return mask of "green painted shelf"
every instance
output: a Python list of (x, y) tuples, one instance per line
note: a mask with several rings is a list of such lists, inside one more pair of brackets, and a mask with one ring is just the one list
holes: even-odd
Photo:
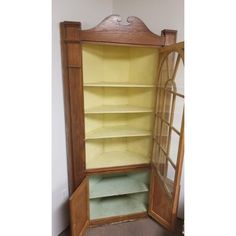
[(146, 201), (144, 200), (139, 200), (135, 198), (130, 195), (124, 195), (124, 196), (95, 199), (90, 200), (90, 218), (91, 220), (115, 216), (119, 216), (132, 214), (146, 212), (147, 210)]
[(89, 195), (90, 199), (106, 197), (113, 196), (128, 194), (143, 192), (148, 192), (148, 186), (145, 182), (146, 178), (142, 180), (138, 180), (131, 177), (131, 175), (120, 175), (122, 176), (104, 177), (102, 178), (93, 184), (91, 180), (90, 183), (90, 191)]

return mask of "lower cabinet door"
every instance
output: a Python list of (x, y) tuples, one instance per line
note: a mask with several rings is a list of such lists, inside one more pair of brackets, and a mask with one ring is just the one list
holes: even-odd
[(71, 196), (70, 199), (70, 210), (71, 230), (71, 235), (74, 236), (84, 236), (87, 228), (89, 224), (89, 201), (88, 203), (89, 195), (89, 190), (88, 181), (87, 176)]

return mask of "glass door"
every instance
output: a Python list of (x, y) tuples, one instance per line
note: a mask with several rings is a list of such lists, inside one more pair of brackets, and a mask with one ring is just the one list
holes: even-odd
[(164, 47), (160, 51), (161, 58), (158, 73), (158, 79), (156, 114), (154, 136), (154, 143), (152, 161), (150, 195), (149, 214), (156, 220), (168, 229), (172, 229), (174, 227), (178, 205), (179, 193), (184, 150), (184, 76), (183, 72), (184, 52), (184, 43), (179, 43), (174, 45)]

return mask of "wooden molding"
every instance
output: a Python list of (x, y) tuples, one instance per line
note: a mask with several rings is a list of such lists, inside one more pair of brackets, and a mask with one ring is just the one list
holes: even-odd
[(79, 22), (74, 22), (64, 21), (66, 22), (61, 22), (60, 25), (61, 29), (64, 29), (65, 31), (64, 37), (62, 38), (60, 39), (64, 41), (67, 40), (79, 40), (80, 38), (79, 31), (80, 33), (81, 27), (81, 23)]
[(166, 46), (168, 45), (175, 44), (177, 39), (177, 32), (178, 31), (174, 30), (165, 29), (161, 31), (161, 35), (165, 38), (165, 41), (164, 45)]
[(184, 47), (184, 42), (180, 42), (178, 43), (177, 43), (170, 45), (164, 47), (159, 49), (160, 54), (161, 53), (166, 52), (170, 52), (170, 50), (180, 52), (178, 53), (182, 56), (180, 57), (183, 57)]
[(81, 30), (81, 40), (84, 41), (102, 42), (113, 43), (147, 45), (161, 46), (165, 45), (165, 37), (157, 35), (151, 32), (145, 24), (137, 17), (131, 16), (127, 18), (127, 24), (121, 24), (121, 17), (118, 15), (111, 15), (107, 17), (100, 23), (95, 27), (91, 29), (87, 30)]
[(91, 227), (95, 227), (95, 226), (107, 224), (114, 223), (129, 221), (134, 220), (141, 218), (147, 218), (148, 216), (147, 212), (140, 212), (142, 213), (129, 214), (131, 215), (118, 216), (103, 218), (102, 219), (90, 220), (89, 226)]
[(150, 164), (139, 164), (135, 165), (124, 166), (110, 167), (99, 168), (91, 169), (87, 169), (86, 172), (87, 175), (102, 174), (115, 173), (130, 172), (135, 171), (150, 170)]

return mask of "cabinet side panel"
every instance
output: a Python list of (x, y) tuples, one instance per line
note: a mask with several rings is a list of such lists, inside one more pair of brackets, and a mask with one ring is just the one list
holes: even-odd
[[(80, 23), (66, 22), (60, 23), (61, 37), (62, 65), (63, 71), (64, 102), (65, 112), (66, 128), (67, 150), (67, 157), (70, 195), (72, 194), (82, 181), (85, 175), (85, 169), (84, 162), (85, 158), (84, 135), (84, 122), (83, 91), (83, 84), (81, 63), (81, 45), (79, 39), (80, 34), (79, 33), (81, 29)], [(70, 41), (71, 40), (79, 40), (75, 43)]]
[(74, 184), (75, 188), (78, 187), (82, 180), (85, 176), (85, 145), (84, 140), (85, 136), (84, 131), (84, 119), (83, 96), (83, 86), (81, 68), (69, 68), (69, 86), (70, 94), (71, 126), (72, 148), (73, 169), (74, 175)]

